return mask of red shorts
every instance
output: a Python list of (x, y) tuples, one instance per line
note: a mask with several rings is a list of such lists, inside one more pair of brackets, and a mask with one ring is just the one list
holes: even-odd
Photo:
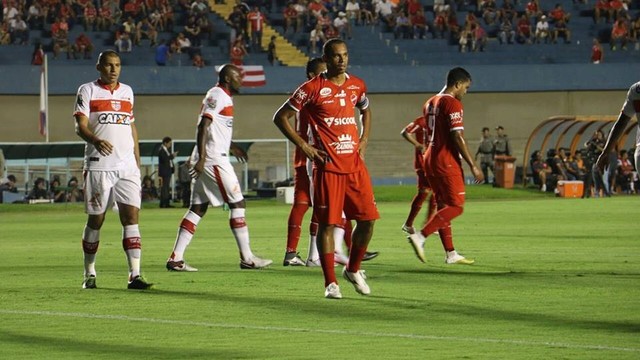
[(429, 176), (428, 179), (431, 186), (434, 192), (439, 205), (454, 206), (463, 206), (465, 201), (465, 191), (464, 176), (455, 176), (433, 177)]
[(334, 173), (325, 171), (318, 169), (314, 169), (314, 215), (321, 224), (335, 225), (342, 224), (342, 216), (343, 210), (347, 219), (351, 220), (362, 221), (375, 220), (379, 218), (379, 214), (376, 205), (368, 170), (363, 166), (360, 170), (354, 173), (346, 174)]
[(294, 203), (306, 203), (311, 205), (311, 201), (310, 184), (309, 176), (307, 172), (306, 166), (302, 166), (294, 168)]
[(417, 178), (417, 185), (418, 189), (430, 189), (431, 187), (429, 183), (428, 179), (423, 169), (418, 169), (416, 170)]

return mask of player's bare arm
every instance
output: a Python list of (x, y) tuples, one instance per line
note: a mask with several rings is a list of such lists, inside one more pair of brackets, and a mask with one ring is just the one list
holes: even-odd
[(458, 151), (470, 167), (475, 179), (475, 183), (480, 183), (484, 181), (484, 176), (480, 168), (476, 164), (469, 150), (463, 135), (463, 131), (452, 131), (451, 134)]
[(139, 143), (138, 139), (139, 139), (136, 126), (135, 123), (131, 123), (131, 128), (134, 145), (134, 154), (138, 168), (140, 168), (141, 164), (140, 158)]
[(98, 138), (89, 128), (89, 120), (86, 116), (82, 115), (75, 115), (76, 124), (75, 128), (76, 134), (88, 143), (92, 144), (101, 155), (106, 156), (110, 155), (113, 151), (113, 145), (109, 141)]
[(233, 142), (231, 142), (230, 146), (230, 150), (231, 154), (233, 154), (239, 162), (244, 163), (248, 161), (248, 155), (244, 149)]
[(402, 137), (411, 144), (422, 153), (424, 153), (425, 149), (424, 145), (418, 142), (414, 135), (407, 132), (406, 128), (401, 131), (401, 133)]
[(197, 178), (204, 170), (204, 165), (206, 158), (206, 139), (209, 127), (212, 121), (209, 117), (203, 116), (197, 128), (196, 144), (199, 157), (197, 162), (196, 162), (191, 170), (191, 174), (192, 178)]
[(369, 106), (365, 109), (360, 109), (361, 115), (361, 119), (362, 127), (361, 136), (359, 140), (359, 148), (358, 150), (361, 158), (364, 158), (366, 152), (371, 125), (371, 120), (372, 116)]
[(303, 151), (307, 157), (312, 160), (317, 160), (324, 163), (327, 156), (326, 152), (315, 148), (305, 141), (295, 131), (289, 120), (290, 119), (295, 116), (296, 112), (286, 103), (280, 107), (274, 116), (273, 121), (282, 133), (288, 139)]
[(617, 142), (620, 137), (621, 137), (631, 118), (626, 115), (621, 113), (616, 121), (613, 126), (610, 132), (603, 150), (602, 151), (597, 160), (596, 163), (597, 168), (602, 172), (604, 171), (609, 162), (609, 153), (614, 149)]

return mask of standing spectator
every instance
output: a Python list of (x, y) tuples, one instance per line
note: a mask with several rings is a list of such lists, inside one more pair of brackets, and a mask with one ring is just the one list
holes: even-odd
[(424, 202), (429, 198), (429, 206), (428, 213), (426, 217), (426, 221), (430, 220), (437, 210), (436, 196), (430, 186), (426, 174), (423, 160), (426, 149), (426, 133), (427, 125), (424, 116), (420, 116), (406, 126), (401, 132), (402, 137), (414, 146), (414, 167), (417, 177), (418, 191), (414, 197), (411, 204), (411, 209), (401, 229), (409, 235), (415, 233), (414, 222), (421, 209)]
[(518, 43), (523, 44), (531, 44), (533, 41), (533, 33), (531, 30), (531, 25), (526, 15), (522, 15), (518, 22), (517, 27), (517, 36), (516, 38)]
[(604, 56), (603, 49), (600, 43), (597, 38), (593, 38), (593, 44), (591, 50), (591, 55), (590, 60), (592, 64), (600, 64), (603, 60)]
[[(596, 165), (600, 157), (606, 157), (608, 156), (601, 156), (605, 146), (605, 141), (603, 132), (600, 130), (596, 130), (590, 139), (585, 144), (587, 155), (587, 167), (590, 171), (586, 178), (585, 189), (586, 198), (590, 196), (591, 185), (593, 185), (593, 194), (598, 198), (602, 190), (606, 196), (606, 188), (604, 183), (602, 174), (598, 170), (598, 166), (592, 166)], [(606, 163), (610, 160), (607, 158)]]
[(171, 179), (175, 170), (173, 159), (177, 156), (178, 152), (172, 152), (172, 139), (168, 136), (163, 138), (161, 147), (158, 152), (158, 173), (161, 187), (160, 198), (160, 208), (172, 208), (171, 201)]
[[(84, 167), (86, 196), (85, 201), (85, 210), (88, 215), (82, 238), (82, 245), (84, 253), (84, 277), (83, 288), (88, 289), (96, 288), (95, 260), (100, 238), (100, 230), (104, 222), (107, 210), (110, 209), (113, 201), (117, 202), (122, 229), (122, 244), (127, 257), (129, 269), (128, 289), (146, 290), (151, 288), (152, 284), (146, 282), (140, 275), (141, 239), (138, 222), (141, 201), (140, 158), (138, 138), (133, 111), (134, 97), (131, 87), (118, 81), (121, 69), (121, 61), (119, 55), (111, 49), (100, 53), (96, 67), (101, 76), (98, 80), (81, 85), (77, 93), (74, 115), (76, 122), (76, 133), (86, 142)], [(106, 116), (118, 117), (118, 122), (104, 122), (100, 120)], [(111, 107), (98, 106), (106, 101), (111, 104)]]
[(76, 39), (72, 47), (72, 52), (74, 59), (78, 59), (81, 53), (83, 59), (92, 59), (92, 52), (94, 47), (89, 37), (85, 33), (81, 33)]
[(512, 156), (512, 151), (510, 141), (508, 137), (504, 132), (504, 128), (501, 126), (496, 126), (496, 137), (494, 141), (494, 154), (497, 156)]
[(273, 35), (268, 45), (267, 55), (269, 63), (273, 66), (274, 66), (277, 60), (276, 38), (276, 37), (277, 36)]
[(475, 160), (477, 161), (480, 155), (480, 165), (484, 178), (484, 184), (488, 184), (489, 182), (488, 172), (490, 169), (495, 179), (494, 164), (494, 140), (490, 133), (490, 129), (487, 127), (483, 127), (482, 132), (482, 137), (477, 151), (475, 155)]
[(44, 61), (44, 57), (45, 55), (42, 44), (39, 41), (34, 47), (34, 52), (33, 50), (31, 64), (34, 65), (42, 65)]
[(611, 36), (610, 45), (612, 51), (616, 51), (617, 47), (616, 46), (616, 42), (620, 45), (623, 50), (626, 50), (627, 48), (628, 31), (627, 26), (623, 18), (618, 18), (614, 23), (611, 32)]
[(158, 46), (155, 51), (155, 61), (158, 66), (166, 66), (166, 64), (168, 60), (171, 55), (169, 47), (166, 43), (166, 39), (161, 39)]
[[(602, 152), (597, 159), (596, 166), (599, 172), (605, 172), (607, 165), (609, 168), (615, 166), (615, 164), (611, 164), (608, 155), (616, 146), (618, 141), (625, 131), (634, 114), (637, 117), (640, 113), (637, 108), (636, 105), (640, 99), (640, 81), (630, 86), (627, 96), (617, 120), (612, 127), (610, 131)], [(634, 162), (637, 172), (640, 162), (640, 130), (636, 129), (636, 147), (634, 157)]]
[(250, 246), (249, 232), (245, 219), (246, 204), (237, 177), (228, 157), (233, 155), (243, 162), (248, 158), (246, 152), (232, 141), (233, 105), (232, 95), (237, 93), (241, 86), (242, 75), (240, 69), (234, 65), (226, 64), (219, 71), (218, 84), (208, 91), (203, 101), (197, 128), (196, 145), (191, 156), (193, 163), (192, 174), (195, 179), (192, 185), (192, 190), (190, 208), (181, 221), (174, 247), (166, 265), (168, 270), (177, 271), (197, 271), (197, 269), (188, 265), (184, 260), (184, 253), (192, 239), (198, 224), (205, 215), (210, 204), (216, 207), (227, 203), (230, 209), (229, 225), (237, 243), (241, 258), (240, 269), (259, 269), (270, 265), (272, 261), (254, 256)]
[(253, 11), (249, 12), (247, 16), (247, 20), (249, 21), (251, 30), (251, 50), (253, 53), (262, 51), (262, 38), (264, 26), (266, 23), (266, 18), (263, 13), (261, 13), (258, 6), (254, 6)]
[(243, 60), (247, 53), (241, 36), (235, 39), (237, 40), (233, 44), (230, 50), (230, 58), (233, 65), (239, 66), (243, 65)]
[[(347, 218), (356, 220), (348, 262), (343, 271), (343, 277), (354, 285), (357, 292), (363, 295), (370, 295), (370, 289), (365, 280), (360, 266), (373, 233), (374, 222), (379, 216), (375, 203), (371, 181), (364, 161), (371, 125), (371, 114), (364, 81), (352, 75), (347, 75), (348, 55), (346, 43), (339, 39), (331, 39), (323, 46), (323, 58), (327, 66), (327, 71), (300, 86), (289, 99), (274, 115), (274, 122), (285, 136), (304, 152), (308, 158), (314, 161), (313, 189), (314, 216), (318, 221), (318, 246), (323, 273), (326, 298), (337, 299), (342, 298), (334, 269), (334, 228), (343, 221), (343, 210)], [(287, 121), (301, 111), (306, 112), (312, 130), (313, 146), (300, 137)], [(359, 132), (356, 121), (355, 107), (359, 109), (362, 128)], [(328, 116), (345, 120), (333, 123), (323, 120)], [(343, 97), (344, 89), (350, 89), (350, 100)], [(329, 95), (334, 100), (330, 103), (325, 101)]]
[(429, 142), (424, 159), (424, 164), (429, 183), (434, 191), (438, 205), (438, 212), (423, 227), (420, 231), (408, 236), (409, 241), (420, 261), (425, 263), (424, 244), (427, 236), (438, 230), (446, 254), (445, 259), (445, 264), (472, 264), (475, 260), (468, 259), (457, 253), (454, 247), (451, 229), (451, 221), (462, 214), (465, 200), (464, 179), (461, 161), (462, 158), (470, 167), (476, 182), (480, 184), (484, 179), (481, 169), (476, 165), (464, 139), (463, 106), (461, 101), (466, 94), (471, 84), (471, 75), (462, 68), (453, 68), (448, 72), (445, 88), (438, 94), (428, 99), (423, 108), (424, 116), (427, 120), (427, 131)]
[(545, 15), (542, 15), (536, 25), (535, 36), (535, 42), (537, 43), (541, 43), (539, 42), (544, 41), (544, 43), (548, 43), (550, 36), (549, 23), (548, 25), (547, 19)]
[(230, 44), (234, 44), (237, 38), (242, 36), (245, 32), (246, 28), (244, 27), (245, 17), (242, 11), (241, 6), (237, 5), (239, 6), (235, 6), (232, 12), (228, 17), (226, 22), (230, 27)]

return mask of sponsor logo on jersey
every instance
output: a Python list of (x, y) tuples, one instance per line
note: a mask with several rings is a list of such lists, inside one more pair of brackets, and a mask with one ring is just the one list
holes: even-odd
[(115, 113), (102, 113), (98, 115), (98, 123), (103, 124), (111, 124), (126, 125), (130, 125), (131, 119), (129, 114)]
[(348, 90), (355, 90), (360, 89), (360, 87), (356, 85), (351, 85), (346, 88)]
[(321, 95), (319, 96), (325, 97), (330, 95), (332, 91), (331, 88), (325, 87), (326, 88), (322, 88), (319, 93)]
[(306, 100), (307, 96), (307, 94), (304, 90), (300, 89), (294, 95), (296, 101), (300, 103), (302, 103)]
[(339, 125), (356, 125), (356, 122), (354, 117), (328, 117), (330, 118), (325, 118), (323, 119), (329, 128), (330, 127), (334, 125), (338, 126)]
[(116, 100), (111, 100), (111, 106), (114, 111), (119, 111), (121, 109), (121, 105), (120, 101)]
[(355, 152), (355, 147), (356, 143), (352, 139), (351, 135), (347, 134), (343, 134), (338, 137), (338, 141), (330, 144), (335, 150), (336, 154), (347, 154)]
[(334, 97), (339, 98), (346, 98), (346, 94), (344, 90), (340, 90), (342, 91), (334, 96)]
[(322, 104), (331, 104), (335, 102), (333, 99), (329, 99), (331, 100), (326, 100), (322, 101), (321, 105)]

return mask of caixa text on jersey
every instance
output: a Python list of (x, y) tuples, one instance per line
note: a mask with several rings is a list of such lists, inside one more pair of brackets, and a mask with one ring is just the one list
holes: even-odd
[(101, 113), (98, 117), (98, 123), (103, 124), (113, 124), (126, 125), (130, 125), (131, 121), (129, 120), (131, 119), (129, 114), (115, 113)]

